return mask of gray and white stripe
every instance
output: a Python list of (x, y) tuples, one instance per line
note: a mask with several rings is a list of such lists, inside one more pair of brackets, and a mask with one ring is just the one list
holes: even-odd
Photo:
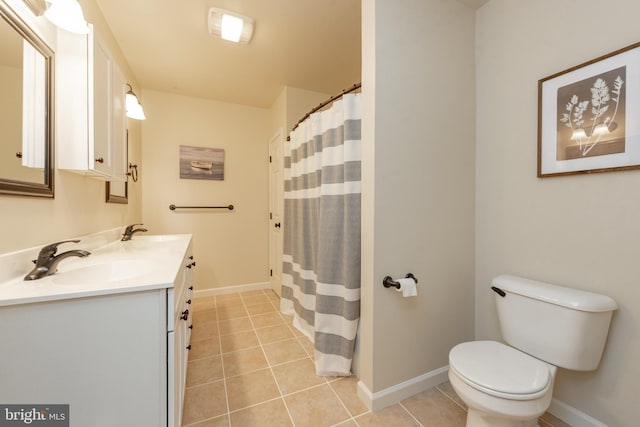
[(317, 375), (350, 375), (360, 307), (360, 192), (361, 161), (360, 138), (360, 94), (346, 94), (327, 110), (313, 114), (290, 135), (290, 143), (285, 146), (283, 282), (281, 308), (284, 313), (294, 315), (294, 325), (314, 342), (316, 371)]

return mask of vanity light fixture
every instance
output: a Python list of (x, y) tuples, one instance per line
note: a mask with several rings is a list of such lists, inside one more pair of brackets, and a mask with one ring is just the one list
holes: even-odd
[(126, 93), (125, 104), (126, 102), (126, 113), (127, 117), (138, 120), (145, 120), (146, 118), (142, 107), (136, 95), (133, 91), (131, 85), (127, 83), (128, 90)]
[(49, 5), (44, 14), (45, 17), (56, 26), (67, 31), (78, 34), (87, 34), (89, 30), (87, 22), (84, 17), (81, 6), (77, 0), (46, 0)]
[(209, 9), (208, 22), (209, 33), (222, 39), (238, 43), (248, 43), (251, 39), (255, 23), (254, 19), (234, 12), (218, 8), (213, 7)]

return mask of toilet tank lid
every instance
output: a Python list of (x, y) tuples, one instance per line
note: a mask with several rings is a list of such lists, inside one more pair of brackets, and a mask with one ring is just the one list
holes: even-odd
[(611, 298), (605, 295), (565, 287), (537, 281), (512, 275), (501, 275), (494, 278), (491, 283), (492, 286), (497, 287), (508, 293), (512, 293), (548, 302), (549, 303), (587, 312), (606, 312), (616, 310), (618, 307), (615, 301)]

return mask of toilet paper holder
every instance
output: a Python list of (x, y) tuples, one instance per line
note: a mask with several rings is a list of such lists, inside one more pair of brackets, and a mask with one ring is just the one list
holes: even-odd
[[(385, 276), (383, 280), (383, 285), (385, 288), (396, 287), (394, 288), (400, 289), (401, 286), (399, 282), (395, 281), (391, 276)], [(413, 279), (417, 284), (419, 282), (418, 281), (416, 277), (411, 273), (407, 273), (405, 277), (405, 278), (409, 278)]]

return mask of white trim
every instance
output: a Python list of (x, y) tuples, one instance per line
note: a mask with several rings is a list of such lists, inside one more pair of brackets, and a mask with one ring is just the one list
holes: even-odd
[(373, 394), (361, 380), (358, 383), (357, 393), (359, 397), (371, 411), (377, 411), (403, 400), (416, 394), (434, 387), (448, 380), (448, 366), (444, 366), (419, 376), (374, 393)]
[(555, 398), (554, 397), (547, 411), (564, 422), (574, 427), (607, 427), (607, 425), (583, 412)]
[(261, 282), (257, 283), (238, 285), (198, 290), (194, 290), (194, 297), (203, 297), (220, 295), (234, 293), (256, 290), (260, 290), (271, 289), (270, 282)]

